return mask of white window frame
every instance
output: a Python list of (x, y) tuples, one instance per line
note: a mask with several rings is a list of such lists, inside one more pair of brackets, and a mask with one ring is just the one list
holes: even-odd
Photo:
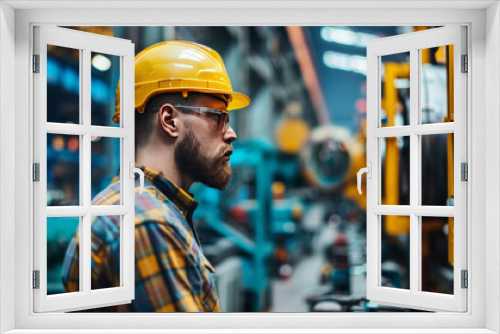
[[(34, 312), (72, 311), (104, 306), (130, 303), (135, 295), (135, 267), (134, 246), (135, 212), (135, 184), (132, 170), (135, 161), (134, 100), (134, 45), (128, 40), (88, 33), (65, 28), (46, 26), (34, 26), (34, 53), (39, 56), (38, 73), (33, 75), (34, 145), (34, 162), (39, 164), (39, 181), (33, 184), (34, 214), (33, 218), (34, 242), (34, 270), (39, 270), (39, 288), (34, 290)], [(79, 102), (79, 124), (71, 124), (47, 122), (47, 48), (51, 45), (79, 50), (80, 77)], [(52, 295), (47, 295), (47, 221), (48, 217), (78, 217), (79, 257), (79, 291)], [(67, 206), (47, 206), (47, 134), (79, 135), (79, 205)], [(91, 289), (91, 227), (92, 217), (101, 215), (118, 215), (120, 220), (120, 286), (95, 290)], [(93, 51), (118, 57), (120, 69), (120, 127), (100, 126), (91, 125), (91, 57)], [(107, 138), (117, 138), (120, 143), (119, 163), (120, 167), (120, 203), (116, 205), (92, 205), (91, 190), (91, 136), (101, 136)]]
[[(468, 74), (461, 71), (461, 56), (467, 54), (466, 27), (457, 25), (438, 28), (374, 40), (369, 43), (367, 49), (367, 161), (371, 175), (367, 182), (367, 298), (376, 303), (434, 311), (448, 311), (463, 312), (467, 310), (467, 289), (461, 288), (461, 270), (467, 270), (467, 249), (460, 246), (467, 244), (466, 230), (467, 226), (467, 182), (461, 181), (461, 163), (467, 163), (466, 122), (467, 108), (466, 83)], [(422, 124), (421, 120), (422, 72), (421, 50), (446, 45), (454, 45), (453, 56), (454, 62), (453, 75), (454, 121), (446, 123)], [(432, 217), (454, 217), (454, 237), (453, 294), (447, 294), (422, 291), (422, 220), (423, 216)], [(422, 206), (422, 145), (421, 135), (454, 133), (453, 165), (454, 175), (454, 206)], [(381, 127), (382, 77), (382, 56), (409, 53), (410, 79), (410, 94), (409, 125)], [(409, 242), (409, 289), (404, 289), (381, 286), (382, 217), (388, 215), (408, 216), (410, 225)], [(409, 181), (410, 200), (408, 205), (382, 205), (382, 168), (381, 143), (384, 138), (406, 136), (410, 140)]]
[[(87, 328), (90, 334), (127, 328), (127, 333), (143, 333), (147, 327), (163, 333), (181, 332), (175, 328), (190, 328), (189, 333), (234, 333), (236, 328), (251, 328), (260, 333), (340, 333), (348, 331), (354, 333), (498, 333), (500, 329), (500, 265), (500, 205), (500, 175), (498, 168), (500, 161), (499, 109), (500, 105), (500, 13), (497, 1), (436, 1), (431, 2), (355, 1), (281, 1), (253, 3), (249, 1), (225, 2), (147, 2), (82, 1), (66, 2), (34, 1), (5, 1), (0, 4), (1, 73), (0, 82), (0, 272), (0, 332), (37, 333), (43, 329), (63, 333), (78, 332), (70, 328)], [(469, 288), (467, 313), (360, 314), (356, 313), (324, 314), (144, 314), (33, 314), (31, 279), (32, 211), (32, 203), (26, 199), (32, 190), (31, 173), (32, 107), (30, 103), (32, 26), (36, 24), (75, 25), (283, 25), (402, 25), (444, 25), (459, 24), (468, 26), (469, 42), (468, 111), (469, 188), (468, 193), (468, 235), (472, 236), (468, 248)], [(122, 9), (123, 6), (149, 8), (144, 10)]]

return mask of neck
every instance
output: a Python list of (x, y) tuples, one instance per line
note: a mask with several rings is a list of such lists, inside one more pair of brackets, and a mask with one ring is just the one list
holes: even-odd
[(175, 161), (173, 149), (172, 147), (153, 147), (151, 144), (145, 147), (136, 149), (136, 164), (142, 165), (161, 173), (170, 181), (174, 183), (188, 193), (193, 181), (179, 169)]

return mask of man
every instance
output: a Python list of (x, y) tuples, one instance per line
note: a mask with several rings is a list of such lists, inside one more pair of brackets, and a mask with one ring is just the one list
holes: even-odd
[[(200, 182), (210, 187), (224, 189), (229, 183), (231, 176), (230, 156), (232, 152), (232, 142), (238, 137), (230, 125), (228, 111), (248, 106), (251, 100), (245, 95), (233, 92), (221, 58), (214, 50), (198, 44), (178, 41), (155, 44), (138, 54), (135, 61), (136, 163), (145, 173), (144, 193), (138, 194), (139, 182), (136, 178), (135, 237), (135, 298), (132, 303), (109, 308), (121, 312), (219, 311), (218, 299), (212, 274), (214, 270), (204, 255), (195, 229), (192, 222), (192, 216), (197, 204), (188, 190), (194, 182)], [(119, 216), (96, 217), (92, 224), (92, 289), (105, 288), (119, 286), (120, 269)], [(78, 291), (78, 241), (75, 236), (68, 248), (63, 268), (63, 281), (67, 291)], [(120, 186), (117, 179), (93, 199), (93, 205), (118, 204)], [(119, 122), (119, 104), (113, 121)]]

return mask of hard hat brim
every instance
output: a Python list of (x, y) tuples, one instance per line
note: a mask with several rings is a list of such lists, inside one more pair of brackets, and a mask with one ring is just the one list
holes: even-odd
[[(186, 89), (176, 87), (174, 88), (159, 88), (155, 90), (148, 96), (148, 100), (155, 95), (167, 93), (183, 92), (185, 91), (190, 92), (194, 92), (210, 94), (221, 95), (230, 95), (232, 100), (228, 101), (227, 111), (235, 110), (247, 107), (251, 102), (250, 98), (244, 94), (226, 90), (210, 88), (206, 88)], [(147, 101), (136, 101), (135, 109), (140, 110), (144, 109)]]
[(232, 96), (232, 100), (228, 102), (228, 108), (227, 106), (228, 111), (233, 110), (244, 108), (250, 105), (251, 101), (249, 97), (247, 95), (240, 93), (238, 93), (234, 92), (229, 94)]

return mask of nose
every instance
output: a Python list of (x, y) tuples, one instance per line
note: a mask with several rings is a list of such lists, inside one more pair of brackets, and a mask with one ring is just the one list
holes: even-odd
[(236, 140), (237, 139), (237, 135), (233, 128), (228, 123), (228, 127), (224, 133), (223, 137), (224, 141), (228, 143), (229, 144)]

